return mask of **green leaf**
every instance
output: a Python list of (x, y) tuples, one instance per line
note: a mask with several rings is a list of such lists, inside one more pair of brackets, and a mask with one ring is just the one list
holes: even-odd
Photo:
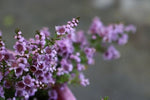
[(11, 89), (5, 89), (5, 98), (13, 98), (15, 93), (15, 89), (13, 88), (9, 88)]
[(27, 50), (26, 49), (25, 54), (28, 54), (30, 52)]
[(39, 29), (38, 31), (37, 29), (35, 33), (39, 35), (40, 33)]
[(107, 95), (105, 98), (104, 96), (104, 100), (108, 100), (109, 98)]
[(80, 17), (75, 18), (78, 20), (80, 20)]
[(4, 98), (0, 97), (0, 100), (6, 100)]
[(17, 35), (20, 30), (19, 28), (18, 28), (17, 29), (16, 27), (15, 32)]
[(63, 74), (65, 75), (57, 76), (56, 78), (56, 82), (60, 84), (64, 83), (68, 81), (69, 81), (70, 75), (68, 74)]
[(38, 90), (35, 94), (34, 96), (30, 97), (30, 100), (33, 100), (35, 97), (39, 100), (48, 100), (49, 96), (48, 95), (48, 90), (40, 89), (38, 89)]
[(32, 59), (33, 55), (31, 53), (28, 60), (28, 61), (31, 66), (32, 63)]
[(108, 100), (109, 98), (110, 97), (106, 96), (103, 98), (101, 96), (100, 100)]

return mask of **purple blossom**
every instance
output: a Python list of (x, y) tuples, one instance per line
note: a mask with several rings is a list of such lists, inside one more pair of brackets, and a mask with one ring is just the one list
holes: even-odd
[(20, 30), (15, 37), (16, 40), (17, 38), (17, 41), (14, 46), (14, 48), (17, 54), (18, 53), (22, 53), (20, 54), (24, 53), (24, 52), (26, 49), (27, 42), (23, 36), (22, 38), (22, 32)]
[(121, 45), (123, 45), (127, 43), (128, 41), (128, 35), (127, 34), (123, 34), (118, 40), (118, 44)]
[(39, 53), (36, 59), (37, 59), (37, 64), (43, 63), (45, 61), (46, 57), (46, 55), (42, 54), (40, 55)]
[(119, 34), (125, 33), (124, 32), (124, 26), (125, 28), (124, 24), (120, 23), (122, 24), (115, 24), (113, 25), (114, 29), (114, 33)]
[(14, 61), (12, 61), (10, 65), (12, 66), (9, 68), (9, 70), (13, 70), (17, 68), (18, 66), (18, 62)]
[(73, 69), (73, 65), (68, 61), (66, 60), (68, 59), (62, 59), (60, 63), (62, 68), (63, 68), (65, 73), (68, 73), (72, 71)]
[(36, 72), (37, 70), (36, 66), (34, 65), (30, 66), (31, 73), (32, 72)]
[(45, 40), (41, 40), (39, 43), (40, 47), (43, 48), (44, 48), (44, 47), (46, 43), (46, 41)]
[(49, 83), (48, 82), (45, 78), (44, 75), (41, 75), (37, 77), (38, 81), (45, 83)]
[(21, 81), (16, 84), (17, 89), (21, 89), (20, 90), (25, 88), (25, 85), (23, 81)]
[(77, 63), (77, 69), (78, 71), (82, 71), (85, 70), (85, 66), (84, 65), (79, 63), (78, 65)]
[(67, 55), (73, 53), (74, 49), (74, 48), (71, 41), (68, 39), (64, 39), (57, 41), (57, 47), (58, 45), (57, 50), (60, 55), (69, 56)]
[(111, 43), (113, 38), (115, 37), (113, 36), (117, 37), (116, 36), (115, 34), (112, 33), (114, 33), (113, 28), (113, 26), (111, 25), (108, 26), (103, 29), (103, 30), (100, 35), (103, 39), (103, 42), (106, 42)]
[(26, 44), (19, 43), (17, 41), (14, 47), (14, 49), (17, 51), (15, 52), (22, 53), (26, 50), (25, 45)]
[(95, 60), (92, 58), (88, 57), (88, 64), (90, 65), (95, 63)]
[(125, 27), (125, 31), (135, 33), (136, 31), (136, 27), (133, 25), (129, 25)]
[[(52, 74), (48, 72), (44, 74), (44, 76), (47, 81), (47, 83), (54, 84), (55, 83), (55, 79), (54, 81)], [(46, 82), (45, 81), (45, 83), (46, 83)]]
[(41, 70), (50, 71), (52, 72), (56, 70), (57, 61), (57, 57), (56, 52), (55, 50), (50, 50), (50, 48), (48, 52), (48, 48), (47, 46), (47, 50), (44, 50), (44, 52), (47, 52), (46, 54), (38, 55), (37, 60), (36, 64), (35, 62), (36, 66), (37, 67), (33, 67), (32, 65), (32, 68), (36, 70), (40, 70), (43, 71)]
[(45, 53), (50, 54), (52, 53), (52, 49), (51, 48), (47, 46), (46, 48), (45, 46)]
[(90, 84), (88, 79), (86, 79), (83, 73), (81, 73), (79, 74), (80, 84), (85, 87), (86, 86)]
[(9, 89), (11, 86), (11, 82), (7, 80), (4, 80), (3, 84), (5, 88)]
[(26, 92), (25, 91), (25, 90), (16, 89), (15, 96), (20, 96), (18, 97), (24, 96)]
[(21, 67), (16, 67), (15, 69), (15, 73), (17, 77), (21, 76), (23, 73), (24, 66), (19, 66)]
[(43, 89), (45, 85), (43, 85), (45, 84), (40, 81), (36, 80), (35, 83), (35, 87), (41, 89)]
[(37, 70), (35, 73), (36, 77), (37, 77), (43, 74), (43, 71), (41, 70)]
[(47, 27), (43, 27), (40, 31), (42, 33), (44, 33), (47, 38), (50, 36), (50, 33), (48, 28)]
[[(123, 34), (126, 34), (128, 32), (135, 32), (136, 30), (136, 28), (132, 25), (126, 26), (123, 24), (122, 23), (118, 24), (111, 24), (107, 26), (104, 26), (100, 20), (100, 19), (96, 17), (97, 18), (94, 18), (90, 28), (89, 31), (89, 32), (92, 36), (90, 37), (95, 40), (97, 39), (97, 36), (98, 35), (99, 36), (101, 37), (103, 41), (101, 42), (107, 43), (118, 42), (118, 44), (122, 45), (127, 43), (128, 37), (129, 36)], [(119, 36), (121, 35), (122, 37)], [(97, 34), (96, 36), (95, 34), (96, 34)]]
[(9, 98), (6, 100), (16, 100), (16, 98), (14, 97), (13, 98)]
[(66, 30), (65, 26), (55, 26), (55, 28), (58, 36), (59, 35), (64, 35), (66, 31)]
[(94, 62), (93, 56), (94, 56), (96, 50), (94, 49), (96, 48), (91, 48), (87, 47), (84, 49), (85, 55), (86, 53), (86, 57), (88, 60), (88, 64), (93, 64)]
[(115, 47), (111, 45), (111, 46), (108, 47), (107, 51), (103, 54), (103, 58), (106, 60), (110, 60), (119, 58), (120, 57), (120, 53), (114, 48)]
[(76, 40), (76, 32), (75, 34), (76, 30), (74, 28), (70, 28), (72, 29), (67, 30), (67, 34), (68, 33), (66, 37), (72, 41), (73, 42), (77, 41)]
[(76, 18), (73, 18), (72, 21), (68, 21), (66, 27), (67, 29), (71, 29), (72, 28), (77, 27), (77, 26), (79, 22), (80, 21)]
[(28, 86), (30, 87), (34, 85), (34, 83), (33, 85), (34, 79), (32, 79), (30, 75), (26, 75), (28, 76), (23, 76), (23, 83)]
[(0, 60), (1, 62), (4, 57), (4, 53), (2, 52), (0, 52)]
[(2, 86), (0, 84), (0, 97), (5, 98), (4, 94), (4, 90)]
[(82, 44), (80, 45), (84, 46), (88, 44), (87, 39), (83, 31), (81, 30), (77, 32), (76, 35), (76, 42)]
[(46, 44), (46, 40), (45, 39), (47, 38), (44, 32), (40, 32), (40, 34), (36, 34), (35, 37), (36, 40), (32, 40), (33, 44), (36, 44), (36, 46), (33, 45), (34, 49), (37, 49), (35, 48), (39, 49), (44, 48), (45, 44)]
[(102, 27), (103, 27), (103, 23), (101, 21), (98, 17), (96, 17), (94, 18), (89, 30), (89, 33), (94, 34), (100, 33), (99, 32)]
[(87, 47), (84, 49), (85, 54), (89, 57), (93, 57), (95, 52), (95, 48), (91, 48)]
[(76, 55), (73, 55), (75, 54), (70, 55), (70, 58), (75, 60), (75, 61), (79, 63), (81, 60), (79, 56), (80, 56), (80, 53), (76, 53)]
[(57, 75), (59, 76), (64, 75), (64, 70), (61, 66), (60, 68), (57, 68)]
[(14, 58), (12, 54), (7, 52), (5, 52), (4, 55), (4, 60), (7, 61), (15, 59)]
[(37, 67), (39, 67), (37, 68), (41, 70), (45, 69), (45, 63), (39, 62), (41, 63), (38, 63)]
[(0, 83), (3, 78), (3, 75), (1, 71), (0, 74)]
[(18, 62), (23, 64), (27, 64), (28, 63), (26, 58), (21, 57), (17, 59)]
[(92, 38), (94, 40), (97, 38), (96, 35), (93, 35)]
[(49, 98), (49, 100), (57, 100), (58, 96), (57, 92), (55, 91), (57, 90), (51, 90), (48, 92)]
[(28, 96), (34, 96), (36, 91), (38, 90), (32, 87), (26, 86), (25, 87), (25, 91), (28, 93), (25, 95), (29, 95), (26, 97), (29, 98)]
[(15, 73), (17, 77), (21, 76), (23, 73), (23, 71), (26, 71), (27, 73), (28, 69), (27, 67), (26, 69), (26, 65), (21, 63), (17, 64), (18, 63), (12, 63), (14, 64), (12, 68), (10, 68), (10, 70), (14, 69), (15, 71)]

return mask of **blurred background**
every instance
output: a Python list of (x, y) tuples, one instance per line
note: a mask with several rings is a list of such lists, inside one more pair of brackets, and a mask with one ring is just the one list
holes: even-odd
[(94, 16), (99, 16), (104, 23), (107, 24), (117, 22), (122, 22), (126, 24), (134, 24), (137, 28), (137, 33), (130, 35), (129, 43), (126, 45), (118, 48), (122, 55), (120, 59), (111, 61), (105, 61), (101, 58), (101, 54), (97, 54), (96, 59), (96, 64), (90, 67), (85, 73), (87, 78), (89, 77), (91, 84), (86, 88), (79, 86), (69, 86), (77, 98), (77, 100), (100, 100), (100, 96), (109, 96), (110, 100), (150, 100), (150, 0), (0, 0), (0, 29), (3, 33), (3, 38), (6, 43), (8, 48), (12, 49), (14, 42), (13, 36), (15, 35), (14, 31), (18, 26), (22, 30), (25, 37), (28, 38), (32, 37), (35, 33), (35, 30), (39, 29), (45, 26), (49, 27), (51, 32), (54, 32), (54, 25), (60, 25), (64, 24), (69, 20), (70, 20), (74, 17), (80, 16), (81, 18), (80, 23), (78, 29), (82, 29), (87, 30)]

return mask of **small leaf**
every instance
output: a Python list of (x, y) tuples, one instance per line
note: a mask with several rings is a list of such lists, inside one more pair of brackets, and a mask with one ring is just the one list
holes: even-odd
[(80, 20), (80, 17), (75, 18), (78, 20)]
[(102, 96), (100, 100), (108, 100), (110, 98), (107, 96), (106, 95), (103, 99)]
[(17, 29), (16, 27), (15, 32), (17, 35), (20, 30), (19, 28), (18, 28)]

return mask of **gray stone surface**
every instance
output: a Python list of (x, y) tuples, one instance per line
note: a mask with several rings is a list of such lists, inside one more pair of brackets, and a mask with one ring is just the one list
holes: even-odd
[[(12, 49), (12, 45), (14, 44), (13, 36), (15, 35), (14, 30), (17, 27), (21, 28), (24, 34), (24, 36), (28, 38), (34, 35), (35, 30), (39, 29), (44, 26), (50, 27), (51, 32), (54, 32), (54, 26), (64, 24), (68, 20), (72, 19), (72, 17), (80, 16), (81, 18), (79, 28), (88, 29), (91, 19), (95, 16), (99, 16), (106, 24), (114, 22), (124, 22), (125, 24), (132, 23), (136, 25), (138, 29), (136, 35), (130, 35), (129, 44), (122, 47), (118, 47), (122, 55), (121, 59), (112, 61), (105, 61), (101, 59), (101, 54), (96, 55), (96, 65), (89, 67), (85, 74), (89, 77), (91, 81), (91, 85), (85, 88), (78, 86), (71, 86), (71, 88), (78, 100), (99, 100), (100, 96), (109, 96), (111, 100), (150, 100), (150, 50), (150, 31), (147, 17), (144, 12), (142, 11), (148, 11), (146, 14), (148, 14), (150, 10), (150, 7), (140, 7), (144, 5), (141, 5), (136, 2), (143, 2), (142, 4), (146, 3), (146, 5), (150, 6), (149, 0), (134, 0), (133, 7), (127, 7), (131, 5), (123, 3), (119, 3), (115, 2), (114, 4), (109, 7), (103, 8), (104, 9), (98, 8), (93, 6), (93, 0), (0, 0), (0, 28), (3, 32), (4, 39), (5, 39), (8, 47)], [(130, 4), (131, 0), (122, 0), (122, 1)], [(135, 20), (137, 16), (142, 20), (141, 21)], [(136, 9), (136, 7), (139, 7), (136, 13), (133, 9), (137, 10)], [(127, 8), (129, 10), (121, 10)], [(143, 15), (139, 17), (138, 15)]]

